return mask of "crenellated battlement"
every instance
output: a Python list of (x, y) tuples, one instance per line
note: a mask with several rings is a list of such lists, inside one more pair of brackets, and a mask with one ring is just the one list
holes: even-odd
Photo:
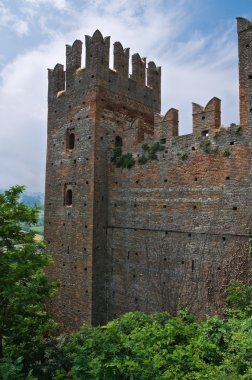
[(120, 42), (115, 42), (114, 45), (114, 69), (118, 74), (121, 77), (125, 79), (127, 79), (129, 75), (129, 48), (123, 49), (123, 47)]
[[(76, 40), (72, 46), (66, 44), (66, 71), (63, 65), (57, 64), (53, 70), (49, 69), (48, 74), (49, 87), (47, 96), (52, 100), (66, 95), (67, 101), (72, 102), (68, 94), (76, 97), (78, 93), (82, 96), (95, 85), (106, 89), (106, 100), (110, 92), (112, 100), (119, 96), (121, 102), (125, 102), (125, 97), (144, 105), (147, 112), (160, 113), (161, 101), (161, 69), (152, 61), (147, 63), (145, 58), (136, 53), (131, 56), (131, 75), (129, 75), (130, 48), (124, 48), (118, 40), (113, 45), (113, 69), (110, 68), (110, 37), (104, 37), (98, 29), (92, 36), (85, 35), (85, 65), (82, 66), (82, 41)], [(238, 16), (237, 23), (239, 50), (240, 124), (247, 125), (252, 123), (252, 21)], [(205, 107), (192, 102), (192, 114), (193, 133), (199, 136), (207, 134), (221, 125), (221, 100), (214, 96)], [(178, 111), (172, 108), (162, 121), (162, 129), (168, 136), (178, 136)]]
[(56, 65), (52, 71), (52, 69), (48, 69), (48, 98), (51, 98), (57, 95), (58, 92), (65, 90), (65, 75), (64, 66), (60, 64), (56, 64)]
[(66, 45), (66, 86), (68, 87), (72, 87), (74, 82), (76, 70), (81, 67), (82, 47), (82, 41), (78, 40), (76, 40), (73, 44), (72, 46), (68, 45)]
[(207, 134), (211, 131), (220, 127), (221, 123), (221, 100), (214, 96), (207, 104), (205, 107), (195, 103), (192, 103), (193, 128), (193, 133), (197, 135), (203, 135)]
[(248, 248), (248, 232), (252, 231), (251, 213), (252, 195), (251, 187), (252, 175), (252, 21), (238, 17), (240, 93), (240, 124), (224, 128), (221, 124), (221, 100), (214, 96), (205, 106), (192, 103), (193, 132), (186, 135), (179, 135), (179, 110), (170, 107), (163, 117), (160, 112), (161, 68), (137, 54), (133, 54), (118, 41), (113, 44), (113, 68), (109, 67), (110, 49), (110, 37), (103, 37), (98, 29), (92, 36), (86, 36), (84, 53), (80, 39), (66, 46), (66, 70), (60, 63), (48, 72), (48, 129), (45, 208), (45, 238), (48, 252), (53, 255), (53, 264), (47, 269), (50, 279), (60, 284), (56, 298), (50, 307), (53, 315), (64, 330), (69, 331), (87, 323), (102, 325), (120, 314), (134, 310), (146, 312), (167, 311), (173, 314), (183, 304), (199, 317), (213, 314), (224, 309), (225, 289), (232, 280), (251, 282), (251, 259)]
[(244, 31), (250, 28), (252, 28), (252, 20), (249, 20), (242, 17), (237, 17), (237, 32), (239, 33)]
[(141, 58), (139, 54), (137, 53), (133, 55), (132, 56), (132, 73), (131, 78), (138, 83), (142, 85), (145, 85), (146, 81), (145, 70), (146, 72), (146, 58)]
[(146, 58), (141, 58), (138, 53), (132, 55), (132, 73), (129, 77), (129, 48), (124, 49), (120, 42), (115, 42), (113, 47), (114, 61), (114, 69), (109, 69), (110, 41), (110, 37), (103, 37), (100, 31), (96, 30), (92, 37), (85, 35), (85, 67), (80, 70), (82, 58), (82, 41), (76, 40), (72, 46), (66, 45), (66, 69), (65, 73), (62, 65), (57, 64), (54, 70), (49, 70), (49, 98), (55, 97), (59, 91), (66, 90), (66, 94), (81, 88), (85, 90), (94, 85), (102, 86), (126, 96), (144, 104), (158, 112), (160, 111), (161, 87), (161, 68), (156, 66), (154, 62), (149, 62), (146, 69)]

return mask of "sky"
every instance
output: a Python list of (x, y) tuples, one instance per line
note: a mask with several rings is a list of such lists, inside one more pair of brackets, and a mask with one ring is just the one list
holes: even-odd
[[(180, 135), (192, 132), (191, 102), (195, 102), (205, 106), (212, 97), (216, 96), (222, 99), (222, 123), (226, 126), (234, 122), (239, 123), (238, 98), (238, 58), (237, 47), (236, 16), (252, 19), (251, 0), (106, 0), (0, 0), (0, 106), (1, 128), (0, 151), (0, 189), (19, 184), (25, 184), (30, 191), (44, 191), (47, 118), (47, 68), (53, 68), (57, 62), (65, 65), (65, 44), (72, 44), (77, 38), (85, 42), (85, 35), (92, 35), (97, 28), (106, 36), (111, 36), (111, 46), (116, 41), (120, 41), (124, 48), (129, 47), (131, 55), (137, 52), (142, 56), (162, 67), (162, 115), (171, 107), (179, 109)], [(110, 67), (114, 64), (111, 58)]]

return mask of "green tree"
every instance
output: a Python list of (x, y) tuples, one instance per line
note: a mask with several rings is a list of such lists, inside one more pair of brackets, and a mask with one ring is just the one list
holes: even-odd
[(35, 206), (30, 207), (19, 200), (24, 188), (23, 186), (16, 186), (0, 195), (0, 310), (0, 358), (3, 364), (9, 360), (13, 363), (21, 357), (24, 373), (28, 373), (32, 368), (34, 373), (38, 372), (43, 362), (48, 339), (56, 329), (56, 323), (46, 314), (44, 301), (55, 293), (55, 284), (49, 282), (44, 273), (45, 267), (51, 262), (51, 258), (44, 252), (44, 243), (35, 240), (35, 233), (31, 231), (27, 232), (22, 230), (22, 224), (32, 225), (37, 222), (39, 207)]
[[(247, 313), (238, 313), (233, 310), (224, 319), (217, 316), (209, 317), (202, 321), (198, 321), (184, 309), (173, 317), (166, 313), (159, 313), (148, 315), (138, 312), (125, 314), (103, 326), (94, 327), (90, 326), (84, 326), (73, 335), (63, 351), (63, 355), (67, 364), (64, 369), (60, 363), (53, 379), (62, 380), (70, 379), (77, 380), (202, 380), (247, 380), (252, 379), (252, 317)], [(240, 297), (247, 299), (247, 287), (239, 286)], [(230, 290), (233, 294), (233, 284)]]
[(239, 281), (235, 281), (231, 282), (227, 290), (227, 302), (230, 307), (233, 311), (244, 312), (248, 314), (252, 314), (251, 301), (252, 286), (250, 285), (246, 285)]

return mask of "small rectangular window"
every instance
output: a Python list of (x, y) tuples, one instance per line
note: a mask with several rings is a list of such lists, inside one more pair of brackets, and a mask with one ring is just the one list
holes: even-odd
[(204, 137), (208, 137), (209, 135), (209, 131), (207, 130), (203, 130), (201, 133), (202, 136)]
[(68, 206), (72, 206), (73, 200), (73, 195), (72, 188), (67, 185), (66, 187), (65, 185), (64, 200), (64, 205), (70, 207)]

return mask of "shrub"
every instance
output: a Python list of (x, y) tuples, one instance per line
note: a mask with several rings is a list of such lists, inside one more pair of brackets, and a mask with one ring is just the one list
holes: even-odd
[[(157, 154), (157, 152), (165, 150), (165, 146), (159, 143), (160, 142), (156, 142), (152, 144), (149, 144), (146, 143), (142, 145), (142, 150), (143, 148), (144, 153), (139, 157), (137, 162), (141, 165), (145, 164), (146, 163), (150, 160), (156, 160), (158, 159)], [(111, 159), (111, 163), (112, 161), (116, 166), (117, 167), (127, 168), (129, 169), (134, 166), (136, 161), (133, 157), (132, 153), (130, 153), (122, 154), (122, 150), (120, 146), (118, 146), (114, 148), (113, 155)]]
[(242, 130), (241, 126), (237, 126), (235, 129), (235, 134), (240, 135), (242, 131)]
[(239, 281), (232, 281), (229, 286), (227, 290), (227, 302), (230, 308), (241, 310), (243, 311), (250, 305), (250, 301), (252, 292), (252, 286), (250, 285), (246, 285), (242, 283)]
[(187, 160), (189, 156), (188, 153), (189, 152), (185, 152), (181, 151), (177, 153), (177, 155), (180, 159), (184, 161), (185, 160)]
[(120, 158), (122, 154), (122, 150), (120, 146), (118, 146), (114, 148), (113, 155), (111, 159), (111, 162), (116, 163), (116, 161)]
[(138, 159), (138, 163), (142, 165), (146, 164), (148, 162), (148, 158), (144, 155), (141, 155)]
[(231, 154), (231, 153), (230, 149), (226, 148), (223, 153), (223, 154), (225, 157), (229, 157)]
[(135, 165), (135, 160), (132, 155), (131, 153), (122, 154), (122, 150), (121, 147), (118, 146), (114, 148), (113, 157), (112, 155), (111, 162), (113, 162), (116, 166), (117, 167), (125, 168), (129, 169)]
[(143, 148), (144, 153), (138, 160), (138, 162), (142, 165), (146, 163), (151, 160), (158, 160), (157, 152), (162, 151), (165, 149), (165, 146), (159, 143), (160, 142), (156, 142), (152, 144), (148, 144), (146, 143), (142, 145), (142, 150)]
[(211, 152), (211, 141), (209, 139), (205, 139), (200, 142), (200, 147), (204, 152), (208, 154), (209, 153)]
[(132, 153), (126, 153), (125, 155), (124, 153), (116, 163), (116, 166), (119, 167), (125, 168), (129, 169), (135, 165), (135, 160), (132, 155)]

